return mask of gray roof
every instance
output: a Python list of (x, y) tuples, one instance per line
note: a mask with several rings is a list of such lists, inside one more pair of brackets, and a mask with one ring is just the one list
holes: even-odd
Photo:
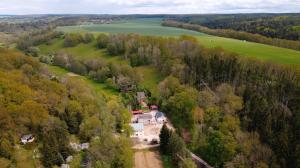
[(141, 114), (143, 115), (139, 115), (138, 118), (139, 119), (152, 119), (152, 115), (150, 114)]
[(155, 118), (165, 117), (163, 113), (162, 112), (158, 112), (155, 114)]
[(32, 134), (27, 134), (29, 135), (25, 135), (21, 137), (21, 139), (26, 140), (31, 138), (32, 136)]

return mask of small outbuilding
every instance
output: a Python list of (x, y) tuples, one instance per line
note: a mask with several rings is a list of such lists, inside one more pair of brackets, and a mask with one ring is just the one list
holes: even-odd
[(158, 110), (158, 106), (156, 105), (151, 105), (150, 108), (150, 110)]
[(164, 113), (160, 112), (158, 112), (155, 114), (155, 118), (158, 124), (159, 123), (163, 123), (167, 122), (167, 118), (165, 117)]
[(133, 129), (134, 132), (133, 133), (131, 136), (132, 137), (136, 137), (136, 138), (144, 136), (144, 127), (143, 123), (134, 123), (130, 124)]
[(72, 142), (70, 142), (70, 144), (71, 148), (75, 150), (75, 151), (79, 151), (88, 149), (89, 147), (89, 143), (84, 143), (80, 144)]
[(27, 134), (29, 135), (25, 135), (21, 137), (21, 143), (24, 144), (30, 143), (34, 141), (35, 139), (32, 134)]
[(81, 150), (84, 150), (89, 148), (89, 143), (83, 143), (79, 146), (81, 146)]
[(146, 99), (145, 92), (137, 92), (137, 98), (138, 102), (146, 101), (144, 100)]

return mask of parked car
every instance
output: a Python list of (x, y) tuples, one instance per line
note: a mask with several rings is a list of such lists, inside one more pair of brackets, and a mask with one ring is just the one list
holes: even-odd
[(150, 145), (155, 145), (159, 143), (157, 139), (152, 139), (150, 143)]

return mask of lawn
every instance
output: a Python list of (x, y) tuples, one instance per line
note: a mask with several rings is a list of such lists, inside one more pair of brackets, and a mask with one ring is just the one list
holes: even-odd
[(136, 33), (144, 35), (172, 36), (179, 36), (184, 34), (191, 35), (197, 38), (201, 44), (207, 47), (221, 47), (228, 51), (237, 53), (242, 56), (249, 57), (253, 57), (265, 61), (272, 61), (276, 63), (283, 64), (290, 64), (300, 66), (300, 51), (288, 49), (267, 45), (257, 43), (247, 42), (242, 41), (233, 39), (207, 35), (202, 33), (197, 32), (183, 29), (169, 27), (165, 27), (161, 25), (162, 20), (158, 18), (151, 18), (149, 19), (139, 19), (122, 21), (110, 24), (92, 25), (69, 26), (63, 27), (59, 27), (58, 30), (69, 32), (89, 32), (98, 33), (102, 32), (109, 33)]

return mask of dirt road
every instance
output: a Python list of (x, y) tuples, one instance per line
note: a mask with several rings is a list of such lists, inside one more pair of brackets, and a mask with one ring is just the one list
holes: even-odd
[(142, 151), (136, 151), (135, 154), (135, 164), (134, 168), (163, 168), (163, 165), (161, 159), (160, 161), (160, 156), (158, 152), (156, 151), (150, 151), (144, 150)]

